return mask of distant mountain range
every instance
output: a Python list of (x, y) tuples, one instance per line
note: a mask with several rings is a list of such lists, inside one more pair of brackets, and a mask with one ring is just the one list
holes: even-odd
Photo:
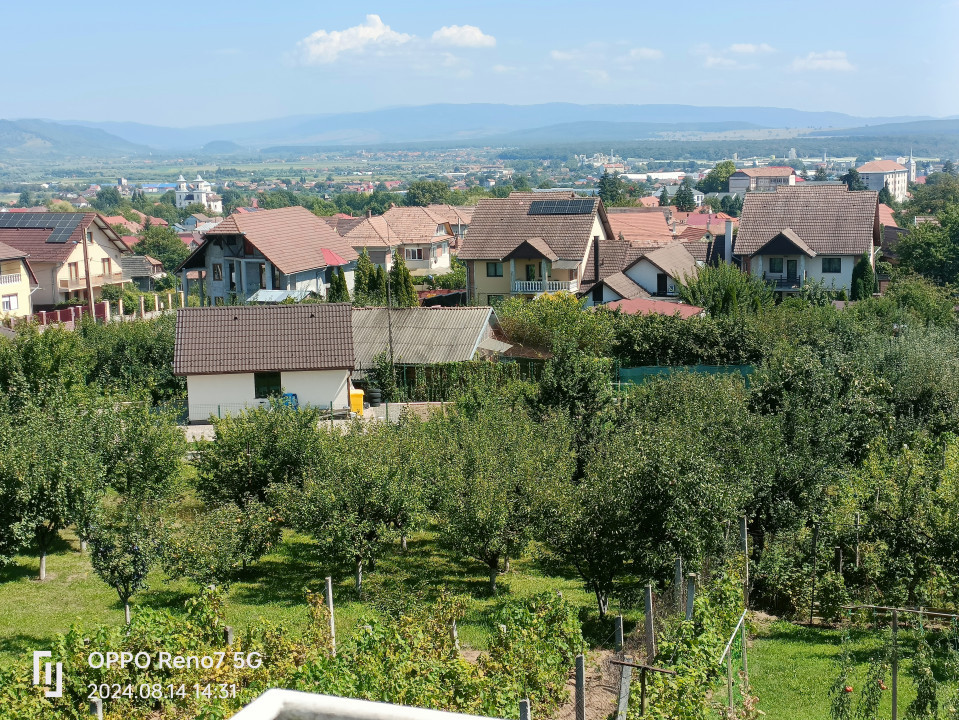
[(250, 155), (272, 146), (326, 147), (431, 142), (470, 145), (524, 145), (591, 140), (613, 143), (664, 138), (681, 133), (685, 135), (789, 129), (802, 135), (845, 137), (955, 133), (959, 120), (922, 117), (865, 118), (838, 113), (763, 107), (703, 107), (683, 105), (578, 105), (565, 102), (534, 105), (476, 104), (442, 104), (389, 108), (366, 112), (295, 116), (260, 121), (181, 128), (172, 128), (128, 122), (0, 120), (0, 159), (115, 157), (151, 154), (189, 153), (209, 156)]

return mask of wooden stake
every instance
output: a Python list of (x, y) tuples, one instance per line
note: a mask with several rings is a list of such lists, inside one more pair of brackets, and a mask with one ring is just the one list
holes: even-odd
[(575, 660), (575, 720), (585, 720), (585, 660), (583, 654), (578, 654)]

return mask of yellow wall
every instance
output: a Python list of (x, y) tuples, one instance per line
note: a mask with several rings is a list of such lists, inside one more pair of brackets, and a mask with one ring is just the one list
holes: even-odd
[(0, 319), (7, 317), (21, 317), (31, 314), (32, 310), (29, 275), (23, 262), (18, 259), (0, 262), (0, 276), (20, 275), (19, 282), (7, 283), (0, 284), (0, 298), (12, 295), (17, 296), (17, 310), (5, 311), (0, 302)]
[[(85, 296), (85, 283), (81, 281), (71, 286), (70, 290), (61, 287), (60, 282), (70, 280), (69, 263), (77, 263), (79, 278), (85, 278), (85, 269), (82, 244), (77, 243), (68, 258), (61, 266), (51, 263), (36, 263), (34, 269), (40, 284), (40, 289), (34, 296), (34, 303), (41, 305), (51, 305), (64, 302), (73, 296), (79, 290), (81, 297)], [(88, 260), (93, 290), (94, 299), (101, 297), (101, 289), (104, 279), (100, 277), (103, 273), (102, 260), (108, 257), (111, 261), (111, 273), (118, 273), (122, 270), (120, 263), (121, 252), (113, 244), (102, 230), (94, 224), (87, 229), (93, 233), (92, 238), (93, 242), (87, 245)]]

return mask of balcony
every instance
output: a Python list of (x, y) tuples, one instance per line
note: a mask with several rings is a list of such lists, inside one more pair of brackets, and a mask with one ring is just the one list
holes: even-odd
[[(95, 275), (91, 277), (91, 287), (100, 287), (104, 285), (122, 283), (126, 281), (121, 271), (115, 273)], [(62, 291), (67, 291), (82, 290), (86, 288), (86, 277), (77, 277), (79, 278), (58, 279), (58, 288)]]
[(558, 292), (563, 291), (573, 293), (577, 292), (578, 288), (578, 280), (563, 281), (557, 280), (528, 280), (526, 281), (514, 281), (512, 284), (512, 293), (517, 294), (532, 294)]
[(789, 278), (773, 278), (768, 280), (773, 287), (774, 290), (781, 292), (799, 292), (802, 287), (802, 279), (798, 277), (793, 277)]
[(0, 275), (0, 285), (17, 284), (21, 282), (21, 273), (14, 273), (12, 274), (8, 274)]

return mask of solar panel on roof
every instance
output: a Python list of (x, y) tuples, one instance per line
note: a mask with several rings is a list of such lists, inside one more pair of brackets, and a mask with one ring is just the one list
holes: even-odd
[(65, 243), (83, 218), (83, 213), (0, 213), (0, 228), (51, 228), (51, 233), (45, 242), (50, 243)]
[(568, 215), (589, 214), (593, 212), (594, 203), (594, 199), (590, 198), (577, 198), (573, 199), (553, 200), (539, 200), (531, 202), (527, 215)]

